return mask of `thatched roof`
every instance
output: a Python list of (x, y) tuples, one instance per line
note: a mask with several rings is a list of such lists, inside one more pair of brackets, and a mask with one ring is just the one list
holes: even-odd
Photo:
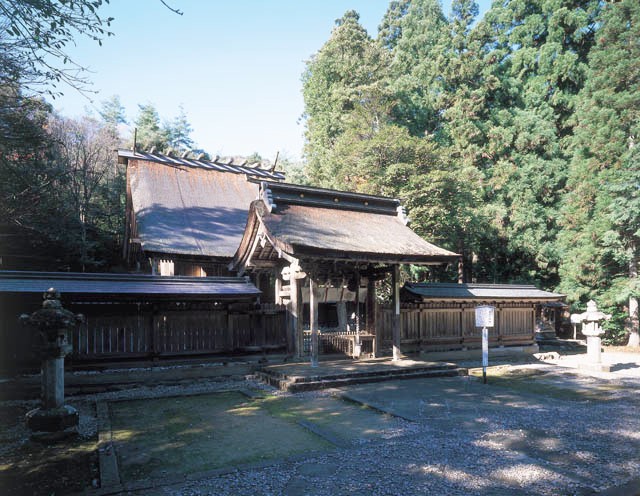
[(277, 180), (285, 178), (282, 173), (235, 164), (231, 161), (225, 164), (217, 162), (179, 158), (147, 153), (134, 153), (128, 150), (119, 151), (119, 157), (128, 163), (128, 184), (136, 227), (136, 235), (144, 251), (165, 254), (232, 258), (242, 238), (250, 204), (258, 195), (258, 185), (247, 181), (247, 177), (266, 177)]
[(408, 227), (398, 200), (381, 197), (278, 183), (261, 182), (261, 199), (252, 203), (247, 228), (233, 262), (238, 266), (248, 266), (273, 261), (284, 255), (299, 258), (311, 258), (327, 260), (350, 260), (377, 263), (407, 263), (426, 264), (443, 263), (456, 260), (459, 255), (429, 243), (416, 234)]

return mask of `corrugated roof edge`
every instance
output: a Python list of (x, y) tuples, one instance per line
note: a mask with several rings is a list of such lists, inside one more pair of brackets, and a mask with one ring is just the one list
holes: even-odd
[(274, 186), (277, 189), (295, 191), (309, 192), (314, 193), (333, 194), (351, 198), (360, 199), (364, 200), (369, 199), (392, 203), (396, 205), (401, 203), (399, 199), (377, 195), (339, 190), (290, 183), (272, 182), (253, 178), (248, 181), (259, 184), (263, 183), (268, 187)]
[[(150, 293), (155, 291), (159, 288), (163, 288), (163, 293), (171, 293), (166, 289), (174, 289), (176, 294), (198, 292), (215, 294), (217, 288), (219, 293), (257, 295), (261, 293), (246, 277), (198, 277), (176, 276), (158, 276), (138, 274), (73, 273), (61, 272), (2, 271), (0, 272), (0, 292), (42, 292), (47, 289), (35, 289), (34, 283), (38, 281), (46, 282), (48, 287), (55, 286), (57, 281), (68, 288), (70, 284), (77, 283), (85, 288), (93, 283), (104, 290), (99, 292), (109, 293), (114, 292), (124, 294), (132, 290), (133, 285), (137, 284), (134, 293), (140, 293), (141, 289), (140, 285), (148, 287)], [(84, 291), (75, 291), (67, 289), (67, 293), (81, 293)], [(24, 283), (24, 287), (19, 289), (20, 282)], [(228, 290), (220, 291), (224, 287)]]
[[(430, 290), (439, 290), (444, 293), (448, 290), (511, 290), (532, 291), (538, 294), (535, 296), (529, 296), (529, 298), (565, 298), (567, 295), (546, 291), (538, 288), (534, 285), (530, 284), (501, 284), (479, 283), (420, 283), (406, 282), (402, 288), (417, 295), (421, 295), (421, 288), (423, 291)], [(455, 298), (459, 296), (448, 296), (440, 295), (443, 297)], [(505, 296), (495, 296), (499, 298)]]
[(254, 167), (247, 164), (235, 164), (233, 158), (229, 163), (219, 162), (217, 157), (212, 161), (199, 159), (175, 157), (157, 153), (142, 152), (125, 149), (118, 149), (118, 155), (119, 159), (131, 159), (142, 160), (174, 166), (181, 166), (194, 167), (223, 172), (231, 172), (261, 179), (268, 179), (278, 181), (286, 179), (284, 172), (278, 172), (262, 168), (258, 165)]

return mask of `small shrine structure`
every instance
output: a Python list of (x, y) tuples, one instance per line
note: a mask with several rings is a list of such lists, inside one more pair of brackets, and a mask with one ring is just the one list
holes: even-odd
[[(400, 293), (399, 264), (429, 265), (456, 262), (460, 256), (427, 242), (411, 230), (399, 200), (369, 195), (259, 180), (259, 199), (251, 203), (247, 224), (239, 247), (230, 266), (241, 274), (246, 272), (275, 277), (275, 302), (286, 304), (289, 311), (288, 337), (297, 356), (302, 357), (306, 347), (310, 347), (312, 365), (317, 364), (319, 343), (319, 304), (330, 299), (338, 299), (338, 330), (327, 336), (331, 339), (351, 341), (356, 351), (353, 355), (359, 355), (366, 339), (371, 345), (367, 352), (373, 356), (378, 355), (376, 333), (376, 281), (391, 273), (394, 316), (392, 324), (394, 361), (400, 358)], [(347, 328), (344, 306), (339, 303), (353, 298), (355, 309), (353, 323)], [(308, 302), (309, 332), (303, 329), (305, 302)], [(360, 303), (365, 300), (365, 322), (360, 322)]]

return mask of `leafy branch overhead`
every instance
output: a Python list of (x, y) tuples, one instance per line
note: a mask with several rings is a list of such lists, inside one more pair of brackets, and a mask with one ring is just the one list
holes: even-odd
[(114, 35), (109, 29), (113, 18), (100, 16), (99, 9), (109, 0), (3, 0), (0, 4), (0, 22), (5, 26), (5, 35), (0, 40), (3, 52), (10, 51), (14, 52), (26, 70), (22, 73), (23, 81), (30, 90), (55, 96), (59, 83), (65, 83), (79, 90), (86, 90), (90, 81), (85, 76), (86, 68), (70, 57), (68, 51), (69, 45), (75, 45), (83, 38), (102, 44), (103, 38)]

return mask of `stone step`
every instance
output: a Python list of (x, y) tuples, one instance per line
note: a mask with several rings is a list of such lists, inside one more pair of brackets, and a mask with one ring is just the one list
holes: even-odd
[[(266, 368), (257, 372), (267, 374), (281, 380), (288, 380), (296, 382), (314, 382), (321, 379), (326, 380), (340, 379), (351, 377), (365, 377), (383, 374), (402, 374), (425, 370), (443, 370), (454, 369), (458, 366), (454, 363), (440, 362), (431, 362), (420, 365), (408, 367), (386, 368), (382, 369), (378, 368), (371, 370), (353, 370), (329, 373), (320, 369), (315, 369), (308, 368), (304, 375), (293, 374), (279, 371), (272, 368)], [(314, 375), (313, 371), (317, 371)]]
[(421, 368), (401, 369), (378, 371), (374, 371), (363, 373), (341, 374), (321, 376), (295, 377), (287, 377), (283, 374), (274, 374), (269, 371), (260, 371), (256, 373), (257, 377), (264, 382), (283, 391), (296, 392), (342, 387), (352, 385), (392, 380), (434, 377), (449, 377), (469, 374), (468, 370), (451, 364), (441, 364)]

